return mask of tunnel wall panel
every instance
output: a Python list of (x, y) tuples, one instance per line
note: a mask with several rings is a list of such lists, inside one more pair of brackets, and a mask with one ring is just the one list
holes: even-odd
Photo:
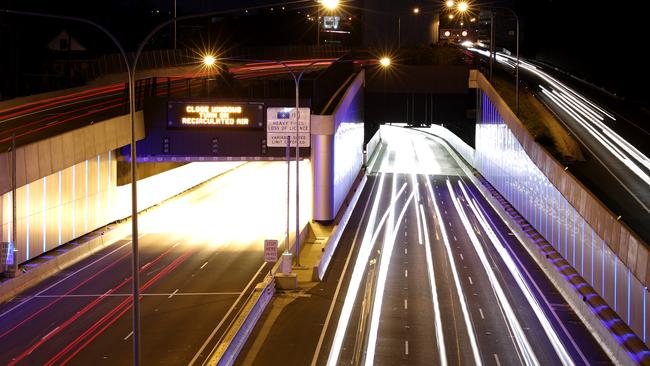
[(622, 223), (616, 220), (613, 214), (544, 150), (538, 145), (484, 77), (480, 74), (477, 80), (480, 88), (478, 121), (476, 129), (476, 148), (474, 156), (474, 166), (549, 242), (592, 286), (633, 330), (644, 340), (648, 325), (647, 312), (647, 285), (648, 247)]

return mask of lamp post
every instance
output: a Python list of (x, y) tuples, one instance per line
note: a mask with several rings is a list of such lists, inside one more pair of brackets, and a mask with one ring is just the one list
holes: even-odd
[[(494, 10), (503, 10), (512, 14), (516, 21), (516, 63), (515, 67), (516, 81), (515, 111), (516, 115), (519, 115), (519, 72), (520, 56), (519, 52), (520, 38), (520, 24), (518, 15), (512, 9), (505, 7), (491, 7), (485, 7), (491, 11), (490, 52), (490, 80), (492, 76), (493, 59), (495, 56), (494, 44), (496, 40), (494, 29)], [(469, 9), (469, 3), (462, 1), (456, 5), (457, 10), (462, 14), (466, 13)], [(448, 8), (453, 8), (454, 4), (453, 0), (448, 0), (446, 4)]]

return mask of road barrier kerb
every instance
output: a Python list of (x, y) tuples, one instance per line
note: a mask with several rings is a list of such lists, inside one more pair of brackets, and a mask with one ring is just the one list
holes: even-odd
[(244, 346), (257, 322), (275, 293), (275, 286), (274, 279), (271, 275), (267, 275), (262, 283), (257, 285), (251, 297), (244, 307), (242, 312), (228, 332), (225, 336), (223, 341), (209, 360), (208, 365), (213, 366), (218, 366), (233, 365), (236, 360), (239, 353)]
[(330, 237), (329, 237), (325, 246), (325, 250), (317, 267), (319, 280), (322, 281), (326, 273), (331, 259), (338, 245), (340, 239), (352, 214), (367, 180), (367, 175), (364, 173), (359, 183), (356, 187), (356, 190), (347, 207), (339, 223)]

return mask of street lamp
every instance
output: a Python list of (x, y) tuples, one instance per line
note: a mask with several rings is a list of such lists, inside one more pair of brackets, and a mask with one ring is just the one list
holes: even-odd
[(379, 61), (380, 65), (385, 68), (389, 67), (391, 64), (391, 59), (388, 57), (382, 57)]
[[(520, 28), (519, 17), (512, 9), (505, 7), (487, 7), (491, 12), (492, 14), (490, 42), (490, 81), (492, 77), (493, 59), (495, 56), (494, 44), (496, 39), (494, 35), (494, 10), (504, 10), (510, 12), (514, 17), (516, 21), (516, 63), (515, 67), (516, 79), (515, 114), (519, 115), (519, 74), (520, 55), (519, 52)], [(469, 11), (469, 6), (467, 2), (460, 2), (457, 6), (458, 11), (462, 13)], [(447, 4), (451, 1), (449, 0)]]

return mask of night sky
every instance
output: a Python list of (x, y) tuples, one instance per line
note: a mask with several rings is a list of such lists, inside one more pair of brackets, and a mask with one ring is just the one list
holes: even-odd
[[(618, 94), (628, 95), (636, 99), (650, 99), (649, 93), (634, 82), (643, 76), (646, 83), (649, 78), (640, 72), (647, 62), (642, 50), (645, 45), (642, 41), (649, 32), (643, 29), (646, 15), (630, 7), (639, 2), (623, 2), (536, 0), (511, 0), (507, 1), (476, 1), (475, 4), (512, 7), (520, 15), (522, 26), (522, 53), (528, 57), (533, 57), (553, 64)], [(104, 24), (124, 42), (127, 48), (132, 48), (152, 26), (168, 18), (174, 0), (120, 0), (102, 1), (60, 0), (0, 0), (0, 8), (5, 8), (84, 16)], [(198, 0), (178, 0), (179, 15), (223, 8), (237, 8), (255, 5), (275, 3), (280, 1), (256, 0), (220, 1)], [(57, 33), (61, 27), (51, 22), (21, 19), (30, 26), (23, 25), (24, 37), (26, 42), (37, 42), (35, 35)], [(438, 2), (426, 1), (401, 0), (407, 6), (435, 6)], [(91, 31), (82, 31), (84, 39), (102, 39)], [(96, 44), (97, 52), (109, 47), (110, 43), (101, 41)], [(6, 32), (8, 22), (0, 16), (0, 23), (6, 24), (0, 31)], [(6, 42), (2, 43), (2, 53), (6, 53)], [(162, 48), (169, 40), (160, 40)], [(259, 29), (263, 33), (269, 29)]]

